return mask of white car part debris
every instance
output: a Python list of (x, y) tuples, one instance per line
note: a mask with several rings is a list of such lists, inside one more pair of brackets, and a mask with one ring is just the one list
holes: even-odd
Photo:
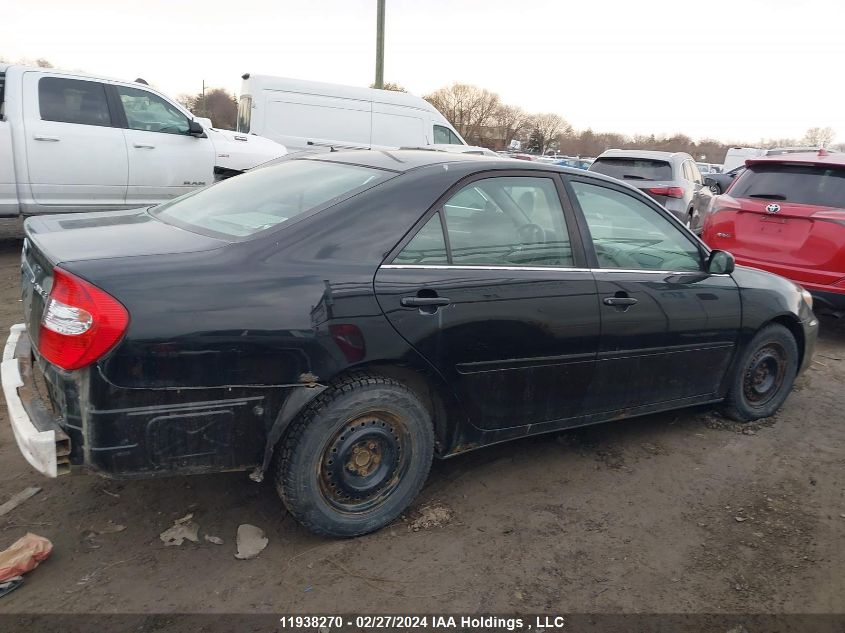
[(247, 524), (243, 524), (239, 526), (237, 533), (237, 552), (235, 556), (237, 559), (246, 560), (255, 558), (265, 549), (269, 542), (263, 530), (253, 525)]
[(196, 543), (198, 541), (199, 525), (192, 520), (194, 514), (189, 514), (173, 522), (175, 524), (160, 534), (160, 538), (165, 546), (179, 546), (186, 540)]

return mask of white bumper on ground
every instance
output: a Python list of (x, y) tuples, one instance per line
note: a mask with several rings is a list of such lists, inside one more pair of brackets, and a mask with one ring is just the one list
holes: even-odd
[(15, 351), (19, 338), (27, 331), (24, 324), (16, 324), (11, 327), (11, 332), (4, 348), (2, 364), (0, 368), (2, 375), (2, 386), (8, 410), (9, 419), (18, 445), (27, 462), (40, 472), (50, 477), (57, 477), (57, 462), (56, 435), (54, 430), (39, 431), (30, 418), (18, 393), (18, 389), (23, 383)]

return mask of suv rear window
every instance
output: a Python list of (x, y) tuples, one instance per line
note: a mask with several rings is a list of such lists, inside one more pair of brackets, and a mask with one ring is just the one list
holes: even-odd
[(247, 237), (273, 227), (308, 211), (327, 207), (386, 180), (393, 173), (365, 167), (312, 160), (299, 159), (256, 169), (191, 193), (158, 206), (151, 210), (152, 214), (165, 221), (199, 233), (238, 239)]
[(588, 170), (604, 174), (622, 180), (652, 180), (656, 181), (673, 180), (672, 168), (669, 162), (660, 160), (637, 158), (608, 157), (596, 159)]
[(794, 163), (752, 165), (740, 175), (730, 191), (730, 195), (737, 198), (755, 198), (837, 208), (845, 208), (845, 169)]

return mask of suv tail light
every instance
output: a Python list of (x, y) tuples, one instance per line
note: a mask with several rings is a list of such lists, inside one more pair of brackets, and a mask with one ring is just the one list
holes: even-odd
[(684, 189), (681, 187), (653, 187), (645, 189), (649, 194), (663, 196), (673, 198), (684, 198)]
[(112, 348), (124, 334), (129, 322), (129, 316), (124, 306), (104, 291), (70, 273), (56, 267), (53, 272), (53, 285), (41, 319), (38, 344), (39, 353), (48, 361), (66, 370), (78, 369), (96, 361)]

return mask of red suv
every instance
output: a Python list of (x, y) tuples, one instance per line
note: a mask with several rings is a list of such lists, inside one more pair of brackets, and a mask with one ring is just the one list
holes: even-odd
[(711, 248), (731, 251), (739, 264), (766, 270), (787, 277), (809, 290), (816, 299), (816, 307), (845, 314), (845, 154), (820, 151), (754, 158), (746, 161), (747, 169), (734, 181), (725, 194), (714, 199), (712, 208), (705, 221), (702, 237)]

